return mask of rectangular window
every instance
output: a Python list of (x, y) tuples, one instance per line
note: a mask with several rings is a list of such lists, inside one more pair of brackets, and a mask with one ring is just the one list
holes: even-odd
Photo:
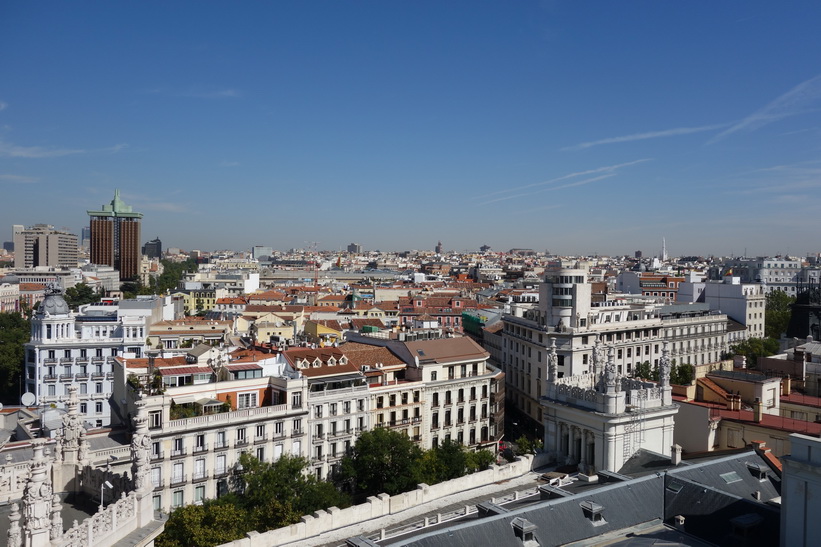
[(178, 490), (173, 492), (172, 503), (172, 507), (177, 508), (182, 506), (183, 504), (183, 492), (182, 490)]
[(151, 477), (152, 485), (155, 489), (162, 486), (162, 467), (152, 467), (151, 470)]
[(95, 413), (98, 414), (102, 414), (103, 410), (103, 403), (101, 402), (96, 402), (95, 405)]
[(275, 435), (279, 436), (283, 434), (284, 428), (283, 422), (276, 422), (275, 425)]
[(200, 485), (195, 487), (194, 502), (198, 504), (202, 503), (204, 499), (205, 495), (205, 487), (204, 485)]
[(226, 463), (226, 457), (224, 454), (216, 456), (216, 474), (223, 474), (227, 472)]
[(237, 409), (252, 408), (257, 408), (257, 395), (256, 391), (251, 393), (242, 393), (238, 394), (237, 399)]

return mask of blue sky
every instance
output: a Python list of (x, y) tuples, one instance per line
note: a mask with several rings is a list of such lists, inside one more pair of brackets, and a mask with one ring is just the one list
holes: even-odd
[(11, 224), (50, 223), (77, 232), (89, 221), (86, 212), (110, 201), (118, 187), (125, 201), (144, 214), (143, 237), (186, 249), (244, 249), (256, 244), (285, 249), (316, 240), (323, 249), (338, 249), (353, 241), (370, 250), (432, 249), (438, 239), (450, 250), (527, 247), (564, 254), (659, 254), (663, 236), (672, 255), (818, 253), (821, 165), (821, 2), (698, 2), (494, 2), (472, 1), (231, 2), (2, 2), (0, 12), (0, 240), (10, 239)]

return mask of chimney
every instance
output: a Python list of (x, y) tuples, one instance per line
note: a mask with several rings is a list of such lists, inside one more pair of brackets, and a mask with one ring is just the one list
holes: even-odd
[(757, 423), (761, 423), (763, 418), (763, 405), (760, 398), (756, 397), (753, 403), (753, 421)]
[(782, 396), (789, 396), (791, 392), (791, 377), (788, 375), (782, 378), (782, 382), (781, 384), (782, 390)]
[(682, 453), (682, 447), (677, 444), (672, 445), (671, 458), (671, 463), (673, 466), (677, 466), (681, 463)]
[(682, 515), (676, 515), (674, 518), (674, 525), (676, 529), (680, 531), (684, 531), (685, 527), (685, 517)]

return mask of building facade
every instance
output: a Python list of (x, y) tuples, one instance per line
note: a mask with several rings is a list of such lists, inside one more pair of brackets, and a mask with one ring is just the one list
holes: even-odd
[(15, 268), (55, 267), (76, 268), (78, 264), (78, 239), (76, 235), (60, 230), (56, 230), (53, 225), (37, 224), (28, 228), (14, 231), (14, 262)]
[(592, 303), (591, 288), (584, 269), (564, 268), (548, 272), (541, 286), (538, 307), (511, 306), (512, 313), (503, 315), (502, 344), (502, 366), (505, 373), (509, 403), (539, 428), (544, 421), (539, 401), (544, 392), (547, 375), (547, 352), (554, 342), (556, 346), (558, 378), (593, 373), (593, 351), (597, 341), (613, 347), (616, 373), (626, 377), (632, 376), (637, 365), (645, 363), (657, 368), (661, 357), (662, 341), (670, 342), (670, 355), (675, 365), (688, 363), (695, 365), (718, 362), (727, 348), (726, 336), (727, 316), (711, 310), (706, 304), (682, 305), (664, 305), (653, 302), (640, 295), (608, 295), (608, 300)]
[(93, 264), (108, 265), (119, 271), (122, 279), (127, 280), (136, 278), (139, 272), (141, 254), (140, 250), (140, 236), (142, 213), (135, 212), (120, 199), (119, 190), (116, 189), (114, 198), (109, 205), (103, 205), (102, 210), (96, 211), (89, 210), (91, 236), (90, 259)]
[(541, 403), (544, 408), (544, 448), (558, 464), (577, 465), (580, 472), (591, 476), (599, 469), (617, 473), (636, 451), (643, 449), (669, 456), (672, 452), (675, 416), (679, 407), (672, 402), (672, 390), (669, 382), (671, 364), (665, 343), (660, 360), (658, 384), (630, 378), (617, 372), (613, 346), (608, 346), (604, 358), (605, 346), (599, 342), (593, 350), (593, 373), (558, 378), (558, 357), (555, 345), (551, 346), (547, 359), (548, 363), (546, 391)]
[(117, 306), (88, 305), (81, 307), (80, 313), (72, 313), (59, 289), (51, 288), (31, 319), (31, 339), (25, 346), (25, 366), (24, 389), (35, 395), (37, 405), (55, 405), (61, 408), (71, 385), (77, 386), (80, 399), (79, 408), (82, 419), (97, 428), (110, 425), (110, 399), (113, 382), (113, 358), (124, 354), (139, 356), (144, 351), (148, 328), (148, 315), (139, 313), (121, 315)]

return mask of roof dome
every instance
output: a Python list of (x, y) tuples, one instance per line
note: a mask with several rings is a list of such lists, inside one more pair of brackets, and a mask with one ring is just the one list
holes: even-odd
[(66, 315), (70, 314), (70, 308), (59, 289), (52, 289), (46, 296), (38, 308), (38, 314), (61, 315)]
[(0, 277), (0, 284), (18, 284), (20, 283), (19, 279), (16, 275), (12, 274), (9, 274), (2, 277)]

